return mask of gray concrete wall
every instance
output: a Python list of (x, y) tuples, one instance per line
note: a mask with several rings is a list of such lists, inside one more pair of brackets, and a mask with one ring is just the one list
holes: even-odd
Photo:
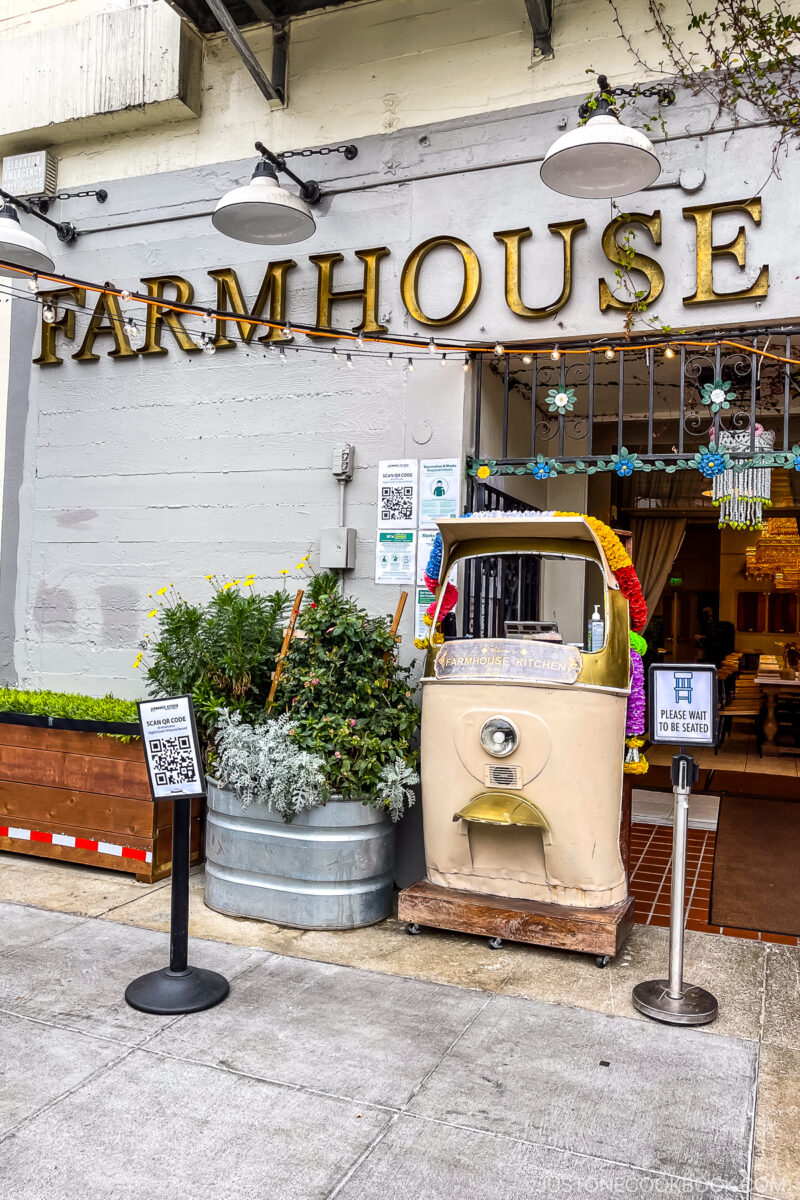
[[(146, 625), (147, 593), (172, 580), (188, 598), (205, 594), (207, 572), (231, 578), (252, 571), (267, 588), (311, 546), (315, 559), (320, 529), (337, 522), (338, 490), (329, 470), (332, 445), (346, 439), (356, 444), (357, 475), (347, 491), (347, 520), (358, 529), (358, 564), (346, 583), (372, 611), (392, 611), (397, 592), (373, 585), (376, 467), (379, 458), (462, 454), (465, 441), (463, 371), (425, 363), (412, 375), (366, 360), (350, 371), (327, 354), (293, 354), (283, 369), (254, 344), (206, 356), (181, 354), (165, 332), (166, 356), (29, 367), (32, 306), (19, 300), (14, 339), (13, 388), (10, 396), (0, 604), (8, 621), (14, 600), (14, 670), (28, 684), (134, 696), (141, 690), (131, 664)], [(600, 234), (611, 215), (609, 203), (571, 200), (546, 191), (538, 180), (538, 160), (557, 133), (561, 116), (576, 120), (573, 99), (364, 140), (354, 164), (337, 157), (310, 161), (329, 186), (314, 238), (271, 256), (296, 258), (288, 314), (296, 321), (313, 321), (315, 273), (307, 255), (337, 249), (345, 255), (339, 286), (360, 282), (353, 250), (386, 244), (392, 251), (382, 268), (381, 315), (393, 330), (412, 330), (399, 295), (399, 272), (409, 251), (431, 234), (458, 234), (474, 247), (484, 267), (481, 297), (469, 317), (447, 333), (460, 338), (550, 338), (621, 331), (622, 313), (598, 313), (598, 277), (613, 275), (600, 250)], [(663, 184), (623, 202), (626, 211), (663, 211), (662, 249), (640, 248), (663, 262), (668, 283), (656, 313), (671, 325), (740, 323), (791, 318), (797, 311), (796, 269), (787, 250), (796, 241), (798, 162), (792, 158), (769, 180), (771, 133), (760, 130), (700, 137), (690, 131), (709, 128), (710, 115), (697, 100), (683, 98), (668, 116), (676, 138), (658, 149), (664, 163)], [(108, 184), (109, 202), (73, 201), (68, 213), (84, 233), (74, 247), (53, 246), (59, 268), (88, 280), (108, 280), (135, 290), (142, 275), (176, 272), (193, 282), (198, 303), (215, 303), (208, 270), (232, 265), (252, 301), (269, 257), (264, 251), (221, 237), (208, 220), (218, 196), (253, 168), (250, 160)], [(695, 241), (681, 206), (746, 198), (761, 190), (765, 210), (760, 230), (739, 217), (720, 218), (717, 238), (725, 241), (741, 222), (748, 226), (748, 281), (764, 261), (771, 264), (771, 295), (761, 304), (717, 304), (687, 311), (680, 299), (691, 291)], [(532, 323), (512, 316), (503, 300), (503, 251), (492, 232), (531, 224), (535, 233), (526, 258), (525, 302), (542, 304), (560, 291), (560, 272), (547, 222), (585, 216), (590, 228), (576, 243), (575, 283), (571, 304), (552, 320)], [(450, 308), (461, 283), (445, 253), (426, 272), (422, 296), (431, 311)], [(677, 186), (680, 168), (704, 165), (708, 182), (690, 197)], [(732, 286), (739, 269), (721, 262), (714, 270), (720, 290)], [(333, 318), (342, 326), (357, 322), (356, 306), (338, 305)], [(410, 608), (402, 627), (405, 654), (414, 638)]]

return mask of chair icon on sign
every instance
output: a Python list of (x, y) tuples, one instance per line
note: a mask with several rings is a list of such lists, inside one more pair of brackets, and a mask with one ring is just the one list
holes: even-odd
[(674, 688), (675, 702), (678, 703), (683, 700), (687, 703), (691, 703), (693, 689), (692, 676), (682, 676), (674, 673)]

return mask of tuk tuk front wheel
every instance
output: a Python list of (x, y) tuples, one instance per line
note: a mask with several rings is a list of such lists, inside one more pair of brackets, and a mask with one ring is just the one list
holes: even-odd
[(611, 961), (611, 955), (598, 955), (596, 958), (596, 966), (600, 969), (607, 967)]

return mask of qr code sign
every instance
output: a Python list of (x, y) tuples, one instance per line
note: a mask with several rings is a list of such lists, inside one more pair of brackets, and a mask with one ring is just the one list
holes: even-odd
[(196, 778), (195, 761), (189, 736), (175, 736), (173, 737), (161, 737), (150, 742), (151, 759), (154, 779), (157, 786), (169, 786), (193, 782)]
[(390, 522), (407, 523), (413, 519), (413, 487), (409, 485), (390, 485), (381, 487), (381, 522), (386, 523)]

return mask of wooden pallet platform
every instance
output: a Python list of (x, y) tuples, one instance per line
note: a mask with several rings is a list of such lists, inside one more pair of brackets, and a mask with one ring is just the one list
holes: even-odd
[(627, 938), (634, 921), (634, 897), (607, 908), (591, 909), (521, 900), (443, 888), (423, 880), (399, 893), (398, 915), (400, 920), (419, 925), (604, 956), (615, 956)]

